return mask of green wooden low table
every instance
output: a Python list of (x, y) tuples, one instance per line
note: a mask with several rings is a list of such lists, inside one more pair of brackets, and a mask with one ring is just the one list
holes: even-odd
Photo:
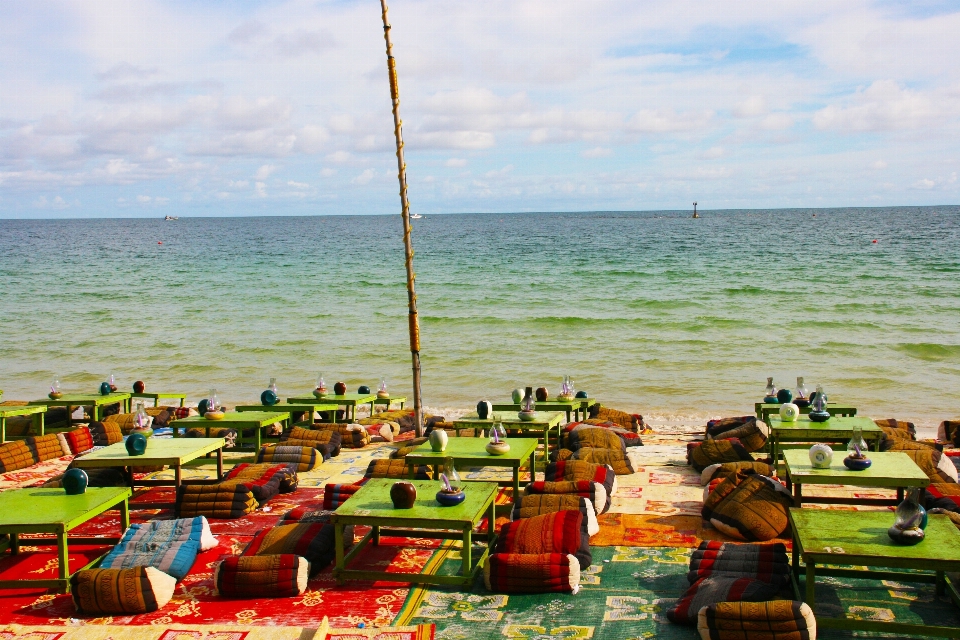
[(768, 416), (766, 422), (772, 428), (769, 440), (772, 459), (775, 465), (779, 458), (780, 448), (783, 443), (796, 443), (811, 444), (819, 442), (846, 444), (852, 436), (853, 429), (858, 426), (862, 429), (862, 435), (869, 445), (872, 440), (874, 450), (878, 450), (884, 435), (883, 431), (869, 418), (861, 417), (832, 417), (828, 420), (820, 423), (811, 421), (808, 415), (802, 415), (794, 422), (782, 422), (778, 416)]
[[(336, 563), (333, 574), (338, 584), (343, 584), (345, 579), (378, 580), (424, 584), (454, 585), (470, 589), (477, 574), (489, 555), (496, 539), (495, 526), (495, 498), (499, 490), (496, 482), (472, 482), (465, 489), (466, 497), (463, 503), (449, 507), (439, 505), (434, 498), (439, 488), (438, 481), (410, 481), (417, 488), (417, 498), (411, 509), (394, 509), (389, 493), (395, 479), (371, 479), (346, 502), (340, 505), (332, 516), (335, 532)], [(419, 538), (462, 539), (462, 561), (460, 574), (455, 576), (420, 573), (390, 573), (373, 570), (351, 570), (346, 567), (368, 543), (379, 544), (381, 535)], [(368, 525), (372, 529), (345, 555), (344, 525)], [(487, 543), (487, 547), (474, 564), (472, 556), (473, 531), (486, 515), (487, 521), (487, 532), (477, 534), (477, 538)]]
[(143, 392), (139, 393), (135, 392), (130, 395), (134, 398), (150, 399), (154, 400), (154, 406), (159, 406), (161, 399), (170, 399), (179, 400), (179, 406), (183, 407), (185, 403), (186, 394), (172, 393), (155, 393)]
[[(782, 451), (786, 467), (787, 489), (793, 489), (795, 506), (800, 507), (803, 502), (816, 503), (895, 506), (904, 499), (904, 488), (926, 488), (930, 483), (929, 478), (909, 456), (901, 452), (873, 452), (868, 455), (873, 465), (862, 471), (853, 471), (845, 467), (842, 462), (846, 454), (846, 449), (835, 451), (830, 469), (817, 469), (811, 465), (807, 449), (790, 449)], [(849, 485), (863, 487), (897, 489), (896, 499), (864, 498), (818, 497), (802, 496), (802, 487), (804, 485)]]
[[(7, 418), (25, 416), (31, 416), (32, 422), (30, 431), (32, 435), (44, 435), (45, 429), (44, 415), (48, 410), (47, 406), (41, 405), (28, 405), (24, 406), (0, 406), (0, 443), (7, 442), (6, 429), (6, 424)], [(20, 439), (23, 437), (19, 436), (11, 439)]]
[(377, 397), (374, 402), (375, 405), (385, 405), (388, 411), (392, 404), (397, 403), (400, 405), (400, 410), (402, 410), (407, 400), (406, 396), (392, 396), (385, 398), (381, 398)]
[[(217, 482), (223, 475), (223, 448), (226, 441), (222, 438), (147, 438), (147, 447), (144, 455), (132, 456), (127, 452), (124, 441), (103, 448), (91, 451), (74, 459), (72, 465), (83, 469), (96, 468), (119, 467), (124, 469), (130, 488), (134, 490), (135, 486), (172, 486), (177, 490), (181, 487), (183, 465), (202, 456), (215, 452), (217, 456), (217, 478), (209, 482)], [(136, 467), (162, 466), (170, 466), (174, 471), (174, 480), (152, 479), (135, 480), (132, 469)], [(171, 503), (145, 503), (139, 502), (134, 504), (138, 508), (169, 508)]]
[[(354, 420), (356, 415), (356, 408), (360, 405), (370, 404), (370, 412), (373, 416), (373, 409), (377, 398), (375, 394), (352, 394), (334, 395), (323, 395), (319, 399), (314, 396), (287, 398), (287, 403), (294, 404), (301, 404), (319, 401), (334, 404), (338, 407), (342, 406), (346, 408), (346, 421)], [(337, 420), (336, 411), (333, 412), (333, 422)]]
[[(91, 407), (90, 420), (97, 422), (102, 421), (104, 407), (115, 404), (121, 404), (121, 413), (130, 413), (131, 393), (115, 392), (107, 395), (93, 394), (65, 394), (60, 398), (55, 400), (46, 398), (30, 401), (30, 405), (43, 405), (49, 407), (58, 406), (67, 407), (68, 413), (72, 415), (72, 407)], [(72, 420), (68, 414), (68, 424)]]
[[(576, 398), (568, 400), (562, 400), (558, 398), (553, 398), (545, 401), (535, 403), (537, 411), (559, 411), (566, 412), (566, 417), (568, 422), (573, 418), (579, 420), (582, 411), (584, 420), (587, 416), (587, 408), (590, 402), (589, 399)], [(520, 403), (492, 403), (492, 410), (495, 412), (519, 412), (521, 408)]]
[[(171, 422), (174, 438), (179, 438), (181, 429), (185, 431), (190, 428), (205, 429), (205, 433), (208, 437), (211, 429), (218, 429), (231, 428), (237, 431), (237, 443), (250, 442), (254, 443), (254, 451), (259, 452), (264, 437), (262, 433), (263, 428), (280, 422), (284, 429), (289, 428), (291, 416), (290, 412), (284, 411), (264, 411), (262, 405), (256, 410), (241, 412), (226, 412), (221, 420), (209, 420), (202, 416), (192, 416)], [(248, 438), (243, 435), (243, 430), (253, 430), (253, 438)]]
[[(767, 416), (772, 415), (779, 415), (781, 404), (777, 403), (765, 403), (759, 402), (755, 404), (755, 414), (760, 419), (766, 421)], [(828, 403), (827, 408), (828, 412), (833, 416), (850, 417), (857, 415), (857, 408), (852, 406), (833, 403)], [(812, 409), (809, 405), (804, 407), (799, 407), (801, 415), (809, 414)]]
[[(513, 482), (499, 482), (499, 486), (513, 486), (513, 501), (518, 502), (520, 494), (520, 467), (528, 461), (531, 482), (535, 481), (535, 455), (539, 440), (535, 438), (510, 438), (506, 440), (510, 446), (510, 451), (503, 455), (492, 455), (485, 450), (485, 446), (490, 441), (486, 438), (450, 438), (444, 452), (433, 452), (429, 442), (422, 444), (405, 457), (409, 472), (409, 478), (414, 478), (415, 465), (432, 465), (439, 471), (443, 465), (445, 458), (452, 457), (456, 466), (484, 466), (513, 468)], [(511, 506), (503, 505), (508, 511)]]
[[(815, 611), (814, 589), (817, 575), (838, 576), (889, 581), (934, 583), (938, 597), (948, 593), (955, 605), (960, 606), (960, 592), (944, 573), (960, 571), (960, 532), (946, 515), (930, 515), (924, 540), (915, 546), (895, 545), (886, 533), (894, 521), (894, 514), (888, 511), (849, 511), (791, 508), (789, 515), (793, 531), (793, 586), (797, 597), (805, 601)], [(897, 634), (960, 638), (960, 629), (916, 623), (901, 623), (829, 617), (816, 615), (818, 627), (882, 632)], [(908, 573), (904, 571), (881, 571), (876, 568), (906, 569), (925, 573)], [(805, 576), (805, 590), (801, 592), (799, 581), (802, 571)], [(804, 568), (798, 563), (802, 557)]]
[(311, 423), (313, 422), (313, 412), (337, 411), (338, 404), (315, 401), (294, 404), (290, 403), (279, 403), (274, 405), (266, 406), (262, 404), (256, 405), (241, 405), (235, 407), (235, 411), (242, 413), (255, 412), (262, 412), (266, 411), (271, 412), (277, 411), (290, 413), (291, 417), (291, 422), (298, 422), (305, 421)]
[[(9, 534), (9, 541), (0, 546), (0, 551), (10, 548), (12, 555), (20, 552), (20, 534), (53, 534), (55, 539), (29, 539), (27, 544), (34, 546), (57, 544), (59, 569), (58, 579), (38, 579), (0, 580), (0, 588), (54, 588), (61, 592), (69, 592), (69, 579), (72, 574), (69, 568), (68, 532), (108, 510), (119, 507), (120, 513), (120, 535), (115, 538), (92, 537), (74, 538), (75, 543), (94, 544), (117, 543), (130, 524), (128, 506), (128, 500), (133, 493), (127, 487), (110, 487), (100, 488), (88, 487), (84, 493), (79, 495), (67, 495), (62, 488), (40, 488), (10, 489), (0, 492), (0, 534)], [(98, 558), (81, 568), (87, 568), (98, 562)]]
[[(538, 411), (536, 420), (530, 421), (521, 421), (516, 413), (510, 412), (502, 413), (496, 412), (496, 417), (507, 431), (525, 434), (529, 432), (542, 434), (542, 442), (544, 446), (544, 455), (545, 459), (549, 456), (550, 446), (550, 434), (551, 430), (555, 431), (558, 445), (560, 441), (560, 427), (563, 422), (564, 413), (558, 412)], [(493, 418), (481, 419), (475, 412), (452, 421), (456, 429), (473, 428), (475, 436), (478, 430), (485, 434), (494, 422)]]

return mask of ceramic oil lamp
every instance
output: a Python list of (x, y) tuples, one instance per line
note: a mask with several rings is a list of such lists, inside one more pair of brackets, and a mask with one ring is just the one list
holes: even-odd
[(379, 386), (377, 393), (377, 397), (385, 399), (390, 397), (389, 391), (387, 389), (387, 385), (384, 377), (382, 377)]
[(50, 399), (56, 400), (62, 397), (61, 384), (60, 386), (59, 378), (56, 376), (50, 388), (50, 392), (48, 395)]
[(444, 506), (453, 506), (461, 503), (465, 500), (465, 495), (460, 477), (455, 468), (453, 457), (447, 457), (444, 461), (444, 471), (440, 475), (440, 489), (435, 496), (438, 503)]
[(802, 408), (809, 406), (809, 392), (804, 383), (804, 378), (801, 376), (797, 376), (797, 386), (794, 392), (794, 396), (793, 403)]
[(905, 498), (896, 509), (896, 519), (894, 525), (888, 529), (888, 536), (896, 543), (906, 545), (916, 544), (923, 540), (925, 536), (924, 529), (927, 523), (927, 514), (925, 508), (919, 504), (919, 497), (920, 489), (915, 488), (909, 490)]
[(768, 376), (767, 380), (767, 384), (765, 390), (765, 395), (763, 401), (765, 403), (777, 403), (777, 390), (773, 383), (773, 378)]
[(523, 421), (532, 421), (536, 419), (537, 415), (535, 408), (535, 404), (532, 387), (526, 387), (524, 397), (521, 403), (521, 409), (518, 413), (519, 419)]
[(112, 373), (111, 373), (109, 377), (108, 382), (110, 389), (111, 392), (116, 392), (118, 388), (116, 384), (115, 377)]
[(568, 400), (573, 399), (574, 396), (572, 387), (570, 383), (570, 377), (565, 375), (561, 384), (561, 390), (558, 396), (559, 399), (564, 400)]
[(809, 417), (812, 422), (824, 422), (830, 419), (830, 414), (827, 410), (827, 397), (823, 391), (822, 385), (817, 385), (816, 391), (813, 395), (811, 400)]
[(493, 425), (490, 430), (490, 438), (485, 448), (487, 452), (493, 455), (504, 455), (510, 450), (510, 446), (507, 440), (506, 432), (501, 422), (495, 419)]

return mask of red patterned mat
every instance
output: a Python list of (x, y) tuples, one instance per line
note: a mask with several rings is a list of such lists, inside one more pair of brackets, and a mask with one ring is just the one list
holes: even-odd
[[(305, 593), (295, 598), (227, 599), (214, 595), (212, 568), (214, 563), (226, 556), (240, 553), (250, 541), (250, 536), (220, 535), (218, 547), (200, 554), (191, 572), (178, 586), (173, 599), (160, 611), (142, 615), (84, 619), (87, 623), (122, 625), (225, 624), (319, 627), (324, 617), (328, 617), (331, 627), (350, 628), (362, 623), (367, 627), (387, 627), (400, 610), (409, 590), (409, 583), (381, 581), (351, 581), (342, 586), (336, 585), (329, 567), (312, 579)], [(76, 614), (69, 595), (47, 593), (43, 590), (20, 589), (0, 591), (0, 624), (41, 625), (69, 625)], [(420, 572), (440, 543), (435, 540), (383, 538), (381, 546), (366, 548), (350, 567), (361, 569), (376, 569), (399, 574)], [(43, 578), (56, 577), (57, 567), (55, 547), (38, 548), (26, 547), (27, 552), (14, 557), (7, 556), (0, 560), (0, 577), (4, 579)], [(79, 568), (108, 549), (71, 545), (71, 566)]]

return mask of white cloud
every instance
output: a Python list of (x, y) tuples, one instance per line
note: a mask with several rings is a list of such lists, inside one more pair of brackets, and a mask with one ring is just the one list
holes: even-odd
[(288, 186), (298, 189), (306, 189), (311, 186), (307, 183), (297, 182), (292, 180), (287, 182)]
[(363, 172), (351, 180), (351, 183), (359, 185), (367, 185), (378, 173), (373, 169), (367, 168)]
[(259, 181), (265, 180), (276, 171), (276, 165), (266, 164), (259, 167), (255, 174), (255, 179)]
[(941, 107), (938, 101), (921, 92), (902, 88), (893, 80), (877, 80), (864, 90), (859, 90), (839, 103), (830, 105), (817, 112), (813, 118), (813, 123), (818, 129), (848, 132), (896, 130), (926, 127), (939, 121), (942, 115)]
[(612, 153), (612, 149), (598, 146), (594, 148), (582, 151), (580, 155), (585, 158), (592, 158), (609, 157)]
[(723, 147), (719, 146), (714, 146), (706, 150), (701, 154), (703, 158), (712, 159), (719, 158), (725, 155), (725, 151)]
[(874, 169), (881, 170), (888, 167), (888, 163), (882, 160), (878, 160), (869, 165)]
[(145, 204), (149, 203), (152, 201), (152, 197), (145, 195), (138, 195), (136, 199), (138, 203)]
[(323, 168), (319, 173), (320, 177), (328, 178), (334, 176), (338, 173), (338, 170), (331, 168)]
[(467, 165), (467, 160), (460, 158), (450, 158), (445, 161), (444, 166), (456, 168), (459, 167), (463, 167)]
[(261, 198), (267, 196), (266, 187), (265, 182), (255, 182), (255, 187), (256, 195)]
[(733, 115), (740, 118), (752, 117), (766, 114), (768, 110), (765, 97), (761, 95), (755, 95), (747, 98), (736, 105), (732, 111)]

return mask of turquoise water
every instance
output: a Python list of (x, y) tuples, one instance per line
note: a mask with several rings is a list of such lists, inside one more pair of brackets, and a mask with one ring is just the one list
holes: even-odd
[[(705, 212), (699, 221), (677, 212), (551, 214), (489, 214), (430, 216), (415, 222), (417, 284), (421, 316), (424, 402), (431, 409), (469, 408), (479, 399), (504, 400), (515, 386), (544, 385), (555, 391), (564, 373), (602, 402), (653, 416), (698, 420), (706, 416), (751, 412), (769, 376), (792, 389), (797, 374), (874, 417), (897, 417), (929, 424), (960, 415), (960, 207)], [(158, 220), (0, 220), (0, 384), (6, 400), (42, 397), (56, 374), (67, 392), (92, 392), (112, 372), (124, 388), (142, 378), (150, 391), (184, 391), (196, 402), (213, 386), (227, 402), (255, 401), (272, 376), (283, 395), (306, 393), (322, 371), (328, 383), (343, 379), (352, 390), (385, 376), (393, 394), (411, 394), (403, 258), (399, 216), (184, 218), (172, 223)]]

